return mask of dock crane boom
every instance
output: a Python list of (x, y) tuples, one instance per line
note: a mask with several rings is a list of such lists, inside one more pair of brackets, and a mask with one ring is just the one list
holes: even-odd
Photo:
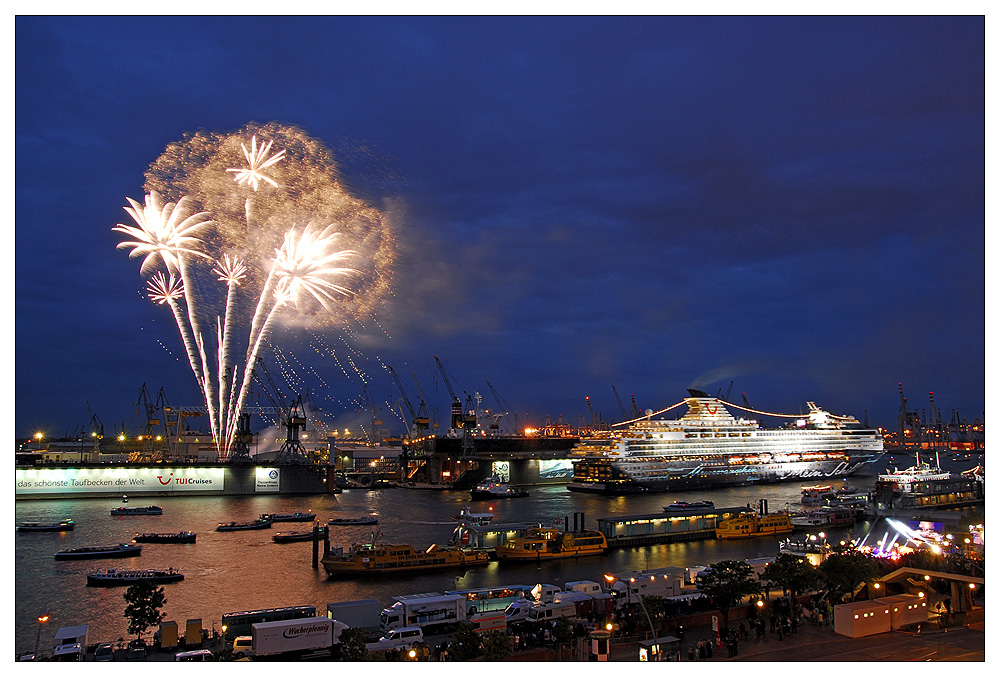
[(612, 389), (614, 393), (617, 404), (620, 412), (621, 420), (625, 420), (627, 417), (626, 411), (621, 399), (614, 385), (612, 385)]
[(410, 434), (411, 438), (419, 438), (426, 432), (429, 426), (429, 420), (426, 414), (426, 406), (422, 400), (420, 404), (420, 410), (415, 410), (407, 396), (400, 378), (392, 367), (388, 365), (388, 369), (402, 397), (402, 401), (410, 415), (411, 427)]
[(461, 399), (457, 396), (451, 384), (444, 366), (437, 356), (433, 356), (436, 364), (442, 376), (447, 389), (452, 399), (451, 410), (451, 428), (455, 429), (472, 428), (476, 427), (476, 417), (474, 412), (467, 416), (464, 412)]

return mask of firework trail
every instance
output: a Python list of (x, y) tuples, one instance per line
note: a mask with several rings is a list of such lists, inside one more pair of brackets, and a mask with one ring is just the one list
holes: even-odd
[[(237, 422), (250, 387), (253, 365), (277, 324), (301, 330), (371, 316), (389, 293), (395, 249), (389, 221), (380, 211), (351, 196), (340, 183), (333, 157), (323, 145), (294, 126), (252, 123), (231, 133), (198, 132), (168, 146), (147, 171), (144, 205), (128, 197), (127, 211), (136, 226), (119, 224), (113, 229), (128, 236), (117, 248), (131, 248), (130, 257), (144, 257), (140, 273), (147, 281), (148, 297), (155, 303), (170, 306), (204, 401), (219, 458), (225, 460), (231, 451)], [(246, 346), (236, 359), (238, 341)], [(213, 326), (215, 331), (203, 332), (202, 326)]]

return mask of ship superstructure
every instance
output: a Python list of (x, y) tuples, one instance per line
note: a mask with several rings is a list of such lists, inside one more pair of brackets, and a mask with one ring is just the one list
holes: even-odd
[(820, 478), (845, 477), (853, 474), (883, 450), (883, 440), (877, 431), (863, 428), (853, 416), (834, 416), (809, 401), (809, 415), (796, 418), (792, 425), (782, 428), (764, 428), (754, 419), (732, 416), (725, 402), (702, 391), (690, 389), (683, 403), (689, 408), (680, 420), (653, 419), (651, 414), (631, 422), (625, 429), (604, 439), (583, 441), (574, 450), (582, 459), (574, 462), (574, 481), (568, 489), (612, 494), (623, 493), (697, 489)]

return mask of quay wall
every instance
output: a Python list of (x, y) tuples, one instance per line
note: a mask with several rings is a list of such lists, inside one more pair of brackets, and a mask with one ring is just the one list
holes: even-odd
[(15, 500), (41, 499), (130, 497), (250, 495), (265, 494), (309, 494), (326, 493), (333, 490), (332, 469), (327, 466), (294, 464), (278, 465), (163, 464), (116, 466), (92, 464), (82, 465), (22, 466), (15, 468)]

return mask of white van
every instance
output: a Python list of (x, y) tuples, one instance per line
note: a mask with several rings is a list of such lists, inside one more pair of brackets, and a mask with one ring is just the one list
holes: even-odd
[(176, 653), (174, 659), (176, 661), (209, 661), (215, 659), (211, 651), (206, 649), (197, 649), (199, 650), (184, 651)]
[(421, 627), (401, 627), (389, 631), (384, 637), (380, 638), (378, 644), (380, 649), (408, 649), (419, 643), (423, 643), (424, 639)]

